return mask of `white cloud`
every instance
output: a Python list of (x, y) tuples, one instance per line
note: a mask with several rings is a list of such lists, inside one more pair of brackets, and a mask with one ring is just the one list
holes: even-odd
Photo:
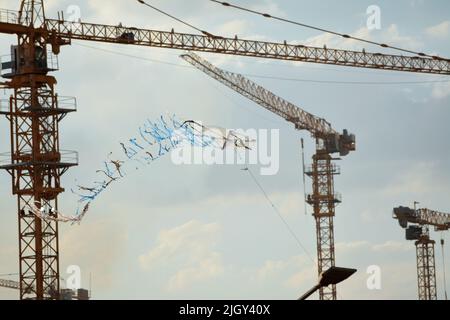
[(273, 273), (277, 273), (283, 270), (286, 266), (286, 262), (281, 260), (276, 261), (274, 260), (269, 260), (264, 263), (264, 265), (258, 270), (257, 271), (257, 278), (261, 280), (265, 280), (270, 278), (271, 277)]
[(450, 97), (450, 82), (445, 82), (441, 83), (438, 83), (433, 86), (432, 93), (432, 98), (439, 100), (447, 98), (449, 95)]
[(425, 32), (428, 36), (432, 38), (443, 39), (448, 37), (450, 33), (450, 21), (445, 21), (437, 25), (433, 26), (432, 26), (426, 29)]
[[(232, 205), (233, 207), (254, 206), (263, 204), (264, 205), (270, 206), (270, 204), (261, 192), (257, 192), (244, 194), (218, 195), (207, 198), (193, 204), (191, 203), (181, 203), (165, 205), (159, 209), (165, 209), (169, 211), (173, 210), (181, 206), (185, 207), (189, 206), (193, 206), (195, 211), (205, 211), (212, 207), (222, 207)], [(279, 192), (269, 193), (268, 196), (275, 205), (280, 213), (284, 216), (297, 216), (304, 213), (304, 204), (303, 193), (295, 191), (293, 192)]]
[(308, 268), (307, 270), (306, 268), (302, 270), (295, 273), (285, 281), (285, 285), (288, 287), (292, 288), (297, 289), (301, 287), (310, 286), (314, 285), (318, 276), (316, 271), (312, 268)]
[(381, 36), (381, 41), (388, 42), (387, 44), (411, 50), (417, 50), (422, 47), (423, 47), (423, 43), (416, 38), (411, 36), (402, 35), (397, 25), (393, 24), (387, 28), (386, 32), (384, 32), (382, 38)]
[[(345, 260), (355, 256), (364, 256), (360, 262), (355, 264), (359, 271), (352, 279), (339, 286), (338, 294), (340, 299), (366, 299), (407, 298), (412, 296), (405, 287), (405, 284), (409, 290), (415, 287), (415, 270), (414, 255), (411, 256), (411, 261), (404, 262), (398, 259), (394, 259), (390, 256), (394, 253), (408, 252), (414, 250), (414, 246), (407, 241), (403, 242), (388, 241), (383, 243), (374, 243), (367, 241), (351, 241), (349, 242), (341, 242), (336, 244), (336, 251), (341, 258), (343, 254), (349, 254)], [(317, 278), (317, 274), (316, 263), (313, 264), (303, 256), (294, 256), (279, 260), (267, 260), (264, 265), (255, 272), (257, 281), (267, 287), (272, 283), (282, 283), (286, 288), (290, 289), (294, 292), (302, 292), (312, 286)], [(378, 290), (372, 291), (367, 289), (366, 284), (369, 275), (365, 272), (366, 268), (374, 262), (381, 267), (382, 275), (382, 290)]]
[[(83, 223), (80, 227), (76, 226), (67, 226), (67, 229), (63, 226), (65, 230), (61, 233), (60, 247), (61, 259), (66, 265), (79, 265), (82, 269), (82, 273), (84, 280), (90, 272), (93, 276), (96, 290), (107, 289), (111, 287), (114, 281), (113, 276), (114, 267), (118, 261), (122, 258), (125, 243), (127, 239), (127, 234), (121, 223), (110, 220), (100, 220), (94, 221), (90, 220), (89, 223)], [(64, 269), (62, 269), (60, 274), (64, 275)], [(85, 283), (83, 286), (88, 287)]]
[(250, 9), (261, 12), (270, 14), (274, 16), (278, 16), (282, 17), (286, 16), (286, 13), (280, 8), (278, 4), (272, 1), (266, 0), (264, 1), (259, 1), (260, 3), (252, 5)]
[(367, 247), (370, 244), (366, 241), (354, 241), (352, 242), (339, 242), (335, 244), (336, 249), (340, 254), (351, 253)]
[(310, 261), (307, 257), (296, 255), (283, 260), (268, 260), (264, 262), (263, 266), (256, 270), (256, 280), (261, 284), (267, 285), (274, 282), (278, 284), (282, 283), (285, 287), (298, 290), (303, 287), (307, 287), (313, 283), (317, 276), (315, 267), (317, 263)]
[(305, 262), (304, 257), (300, 256), (294, 256), (286, 260), (269, 260), (265, 261), (263, 266), (256, 271), (257, 279), (262, 282), (267, 281), (271, 279), (279, 273), (283, 273), (286, 269), (291, 267), (298, 268), (304, 266)]
[(392, 261), (384, 260), (379, 265), (381, 269), (381, 290), (369, 290), (367, 287), (367, 281), (370, 275), (366, 273), (366, 267), (359, 269), (357, 273), (348, 280), (340, 284), (338, 288), (338, 299), (345, 299), (371, 300), (408, 299), (416, 299), (417, 294), (416, 275), (414, 256), (411, 256), (411, 261), (404, 261), (394, 260)]
[[(396, 24), (392, 24), (388, 27), (383, 29), (382, 33), (375, 33), (363, 26), (350, 34), (354, 37), (372, 41), (386, 43), (389, 45), (397, 46), (415, 50), (420, 48), (424, 45), (417, 39), (410, 36), (403, 35)], [(297, 43), (302, 43), (309, 46), (322, 47), (325, 45), (329, 48), (337, 48), (349, 50), (357, 50), (359, 51), (367, 46), (366, 50), (369, 52), (379, 50), (375, 47), (352, 39), (345, 39), (341, 37), (327, 33), (322, 34), (309, 38), (303, 41), (297, 41), (293, 44)]]
[(222, 260), (220, 254), (216, 252), (210, 252), (206, 257), (198, 261), (195, 266), (190, 266), (181, 269), (169, 279), (167, 289), (172, 292), (176, 292), (182, 290), (190, 285), (190, 284), (214, 278), (221, 276), (224, 272), (224, 268), (222, 264)]
[(413, 247), (411, 243), (404, 241), (405, 242), (388, 241), (387, 242), (380, 244), (376, 244), (371, 247), (373, 251), (380, 252), (396, 252), (409, 251), (413, 249)]
[(365, 223), (372, 223), (376, 220), (378, 216), (375, 214), (374, 213), (372, 209), (366, 208), (360, 214), (361, 220)]
[(195, 219), (180, 226), (170, 229), (161, 231), (158, 237), (156, 245), (146, 253), (139, 256), (138, 259), (140, 267), (147, 272), (163, 266), (172, 265), (177, 261), (178, 269), (171, 275), (166, 288), (169, 291), (180, 291), (192, 284), (215, 278), (223, 274), (224, 270), (222, 262), (221, 254), (213, 250), (218, 232), (220, 231), (220, 227), (217, 223), (203, 224)]
[(304, 201), (302, 192), (287, 192), (285, 193), (273, 193), (269, 195), (269, 196), (272, 201), (277, 207), (280, 213), (284, 216), (297, 216), (300, 214), (304, 214)]
[(232, 20), (227, 22), (226, 22), (217, 28), (215, 32), (216, 34), (227, 37), (234, 37), (235, 35), (240, 36), (244, 36), (244, 32), (248, 29), (249, 25), (247, 21), (243, 20)]
[(437, 166), (435, 162), (421, 162), (412, 165), (397, 176), (391, 181), (393, 182), (381, 191), (386, 196), (415, 195), (420, 195), (422, 196), (428, 193), (432, 192), (432, 186), (436, 186), (435, 175)]

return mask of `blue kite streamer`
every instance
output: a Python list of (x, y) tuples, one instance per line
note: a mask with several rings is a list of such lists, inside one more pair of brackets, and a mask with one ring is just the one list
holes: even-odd
[[(54, 220), (65, 222), (80, 223), (88, 211), (92, 203), (114, 183), (119, 181), (128, 175), (130, 171), (135, 171), (140, 168), (135, 166), (148, 165), (167, 154), (173, 150), (186, 144), (191, 146), (204, 148), (209, 147), (224, 149), (227, 143), (231, 139), (235, 147), (245, 146), (244, 140), (232, 132), (228, 137), (223, 136), (212, 130), (192, 120), (183, 122), (178, 120), (173, 116), (167, 122), (162, 115), (159, 120), (154, 122), (147, 120), (138, 130), (140, 136), (127, 139), (127, 142), (120, 142), (122, 156), (117, 158), (113, 153), (109, 153), (107, 160), (103, 161), (102, 168), (95, 172), (100, 176), (100, 181), (96, 181), (90, 186), (84, 186), (78, 185), (76, 190), (71, 189), (72, 193), (78, 197), (78, 206), (75, 215), (71, 217), (65, 216), (60, 213), (56, 215), (51, 215), (43, 209), (39, 209), (35, 206), (31, 206), (32, 212), (41, 219), (48, 220)], [(54, 213), (53, 208), (49, 212)]]

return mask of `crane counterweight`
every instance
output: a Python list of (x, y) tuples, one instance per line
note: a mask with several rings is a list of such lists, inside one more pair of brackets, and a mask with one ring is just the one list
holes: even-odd
[(328, 134), (324, 139), (326, 152), (330, 154), (338, 153), (342, 156), (347, 156), (351, 152), (356, 150), (356, 138), (354, 134), (349, 134), (347, 130), (344, 130), (342, 134)]

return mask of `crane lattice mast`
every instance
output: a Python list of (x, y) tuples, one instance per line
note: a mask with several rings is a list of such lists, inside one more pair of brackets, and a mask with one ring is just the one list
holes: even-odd
[(445, 231), (450, 229), (450, 214), (427, 209), (413, 209), (406, 207), (399, 207), (394, 209), (394, 218), (398, 220), (401, 227), (406, 229), (406, 240), (415, 241), (416, 251), (417, 274), (418, 284), (418, 294), (419, 300), (437, 300), (435, 254), (435, 241), (430, 238), (429, 226), (434, 226), (436, 231)]
[[(316, 153), (313, 157), (313, 164), (305, 173), (312, 178), (312, 194), (307, 196), (305, 200), (313, 207), (316, 224), (318, 271), (319, 276), (324, 272), (335, 265), (334, 226), (335, 206), (342, 200), (334, 191), (334, 175), (339, 174), (339, 168), (333, 163), (331, 154), (338, 153), (344, 156), (355, 150), (355, 136), (348, 134), (347, 130), (341, 135), (334, 130), (329, 122), (324, 119), (315, 116), (276, 95), (241, 75), (220, 69), (193, 53), (182, 55), (182, 58), (206, 74), (268, 110), (280, 116), (289, 122), (294, 124), (296, 129), (309, 131), (316, 141)], [(336, 285), (329, 287), (320, 289), (319, 294), (321, 300), (336, 300)]]

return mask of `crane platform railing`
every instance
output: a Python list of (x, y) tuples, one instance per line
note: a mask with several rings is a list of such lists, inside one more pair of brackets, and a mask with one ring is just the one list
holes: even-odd
[(0, 9), (0, 23), (17, 24), (19, 23), (18, 19), (18, 15), (19, 16), (17, 11), (5, 9)]

